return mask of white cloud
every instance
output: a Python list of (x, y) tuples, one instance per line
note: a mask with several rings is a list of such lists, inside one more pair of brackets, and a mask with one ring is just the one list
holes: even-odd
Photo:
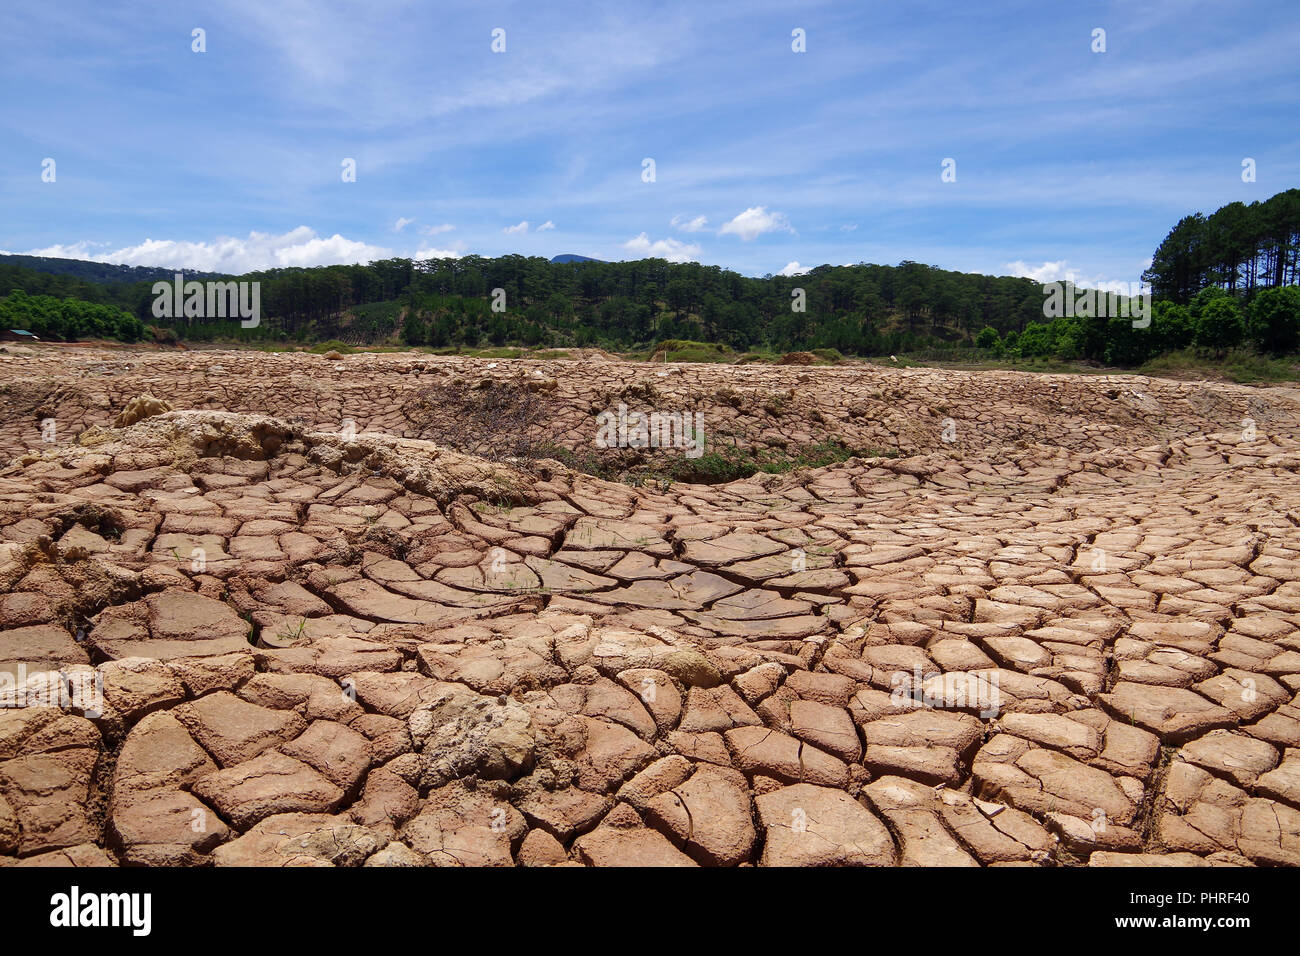
[(844, 232), (850, 232), (855, 231), (859, 228), (857, 223), (853, 223), (851, 224), (847, 224), (841, 225), (840, 230)]
[(348, 239), (337, 233), (327, 238), (320, 237), (306, 225), (282, 234), (250, 232), (247, 238), (219, 237), (211, 241), (161, 240), (147, 239), (140, 244), (100, 253), (90, 251), (92, 243), (80, 242), (68, 245), (61, 244), (29, 251), (28, 255), (84, 259), (101, 262), (234, 274), (271, 268), (364, 263), (393, 256), (393, 252), (386, 248)]
[(1078, 274), (1075, 270), (1068, 268), (1066, 260), (1060, 260), (1053, 262), (1045, 262), (1038, 266), (1031, 266), (1022, 260), (1018, 260), (1014, 262), (1005, 264), (1004, 268), (1013, 276), (1031, 278), (1037, 282), (1074, 281), (1078, 279)]
[(0, 250), (0, 255), (25, 255), (58, 258), (71, 258), (95, 261), (103, 261), (92, 250), (96, 247), (106, 247), (112, 243), (83, 241), (70, 244), (58, 244), (40, 249), (34, 249), (23, 252), (11, 250)]
[(680, 214), (674, 216), (669, 224), (681, 231), (691, 233), (703, 231), (707, 226), (708, 219), (702, 215), (689, 220)]
[(419, 231), (423, 235), (432, 236), (451, 231), (455, 229), (455, 226), (451, 224), (434, 225), (421, 227)]
[(782, 276), (793, 276), (805, 274), (810, 270), (806, 267), (802, 267), (798, 261), (790, 261), (778, 274)]
[(413, 254), (411, 258), (418, 260), (431, 259), (438, 259), (459, 258), (464, 254), (454, 249), (446, 249), (426, 248), (422, 247)]
[[(1048, 261), (1034, 267), (1021, 259), (1004, 265), (1011, 275), (1029, 278), (1039, 283), (1071, 282), (1080, 287), (1125, 292), (1132, 286), (1128, 280), (1115, 280), (1099, 274), (1086, 274), (1070, 266), (1067, 260)], [(1143, 269), (1148, 268), (1150, 260), (1146, 260)]]
[(399, 217), (395, 223), (395, 231), (400, 232), (408, 225), (415, 221), (414, 219), (402, 217)]
[(794, 231), (784, 214), (776, 212), (769, 212), (765, 206), (755, 206), (747, 209), (720, 228), (718, 235), (735, 234), (743, 241), (750, 241), (765, 233), (781, 231), (790, 232)]
[(513, 226), (508, 226), (503, 229), (503, 233), (510, 235), (527, 233), (529, 228), (529, 222), (525, 220)]
[(556, 228), (552, 221), (549, 220), (538, 226), (535, 231), (538, 232), (553, 230)]
[(624, 243), (623, 248), (643, 258), (662, 258), (671, 262), (679, 262), (698, 261), (701, 250), (697, 244), (686, 243), (672, 238), (651, 241), (646, 233), (642, 233)]

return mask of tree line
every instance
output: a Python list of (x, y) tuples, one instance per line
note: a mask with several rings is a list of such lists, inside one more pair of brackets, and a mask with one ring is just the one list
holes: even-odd
[(137, 342), (146, 336), (147, 328), (137, 317), (114, 305), (91, 302), (76, 298), (61, 298), (51, 295), (29, 295), (21, 289), (16, 289), (0, 300), (0, 328), (26, 330), (43, 340), (74, 341), (88, 339), (113, 339), (125, 342)]
[[(261, 283), (262, 327), (250, 331), (232, 328), (233, 323), (197, 319), (159, 320), (152, 317), (152, 281), (100, 284), (72, 275), (53, 275), (14, 265), (0, 264), (0, 288), (83, 299), (124, 308), (148, 324), (168, 326), (183, 339), (280, 339), (310, 341), (338, 338), (359, 344), (392, 341), (435, 346), (522, 345), (645, 347), (663, 338), (719, 342), (737, 350), (827, 348), (858, 355), (957, 344), (987, 324), (1004, 331), (1019, 330), (1042, 313), (1042, 291), (1031, 279), (960, 273), (909, 261), (896, 265), (821, 266), (804, 275), (749, 277), (719, 267), (652, 259), (623, 262), (552, 263), (544, 258), (513, 256), (423, 260), (389, 259), (366, 264), (266, 270), (236, 277)], [(498, 288), (503, 311), (491, 308)], [(802, 310), (795, 306), (796, 290), (801, 290)]]
[[(661, 260), (556, 262), (517, 255), (419, 260), (393, 258), (365, 264), (267, 270), (230, 278), (261, 283), (262, 323), (256, 329), (242, 329), (237, 322), (197, 319), (160, 320), (152, 317), (153, 280), (172, 277), (168, 270), (110, 269), (111, 281), (97, 281), (100, 270), (69, 267), (66, 260), (0, 259), (0, 293), (13, 290), (30, 298), (18, 301), (33, 317), (12, 320), (59, 338), (91, 334), (138, 336), (137, 326), (96, 311), (59, 318), (45, 299), (76, 300), (125, 312), (162, 337), (199, 341), (251, 341), (383, 343), (438, 347), (519, 345), (640, 350), (669, 339), (721, 343), (739, 352), (832, 349), (851, 355), (876, 355), (983, 345), (1005, 354), (1082, 358), (1110, 364), (1137, 364), (1162, 352), (1192, 347), (1221, 351), (1244, 347), (1282, 354), (1296, 350), (1300, 315), (1297, 254), (1300, 249), (1300, 190), (1289, 190), (1261, 203), (1232, 203), (1207, 216), (1186, 216), (1160, 245), (1145, 276), (1157, 298), (1148, 324), (1088, 313), (1044, 320), (1045, 288), (1030, 279), (955, 272), (911, 261), (890, 265), (820, 266), (803, 275), (750, 277), (720, 267)], [(58, 273), (40, 269), (61, 262)]]
[(1266, 200), (1249, 203), (1233, 202), (1221, 207), (1209, 216), (1198, 213), (1181, 218), (1155, 252), (1152, 264), (1142, 278), (1151, 285), (1154, 295), (1186, 306), (1200, 290), (1213, 286), (1250, 299), (1258, 290), (1296, 285), (1300, 280), (1300, 189), (1289, 189)]
[(975, 345), (1000, 357), (1054, 357), (1066, 360), (1087, 359), (1111, 366), (1135, 367), (1163, 354), (1194, 348), (1218, 356), (1242, 348), (1275, 355), (1293, 355), (1300, 349), (1300, 287), (1291, 286), (1263, 289), (1247, 302), (1214, 285), (1200, 290), (1186, 305), (1167, 299), (1154, 301), (1148, 325), (1126, 316), (1076, 316), (1029, 323), (1024, 330), (1001, 333), (989, 326), (975, 336)]

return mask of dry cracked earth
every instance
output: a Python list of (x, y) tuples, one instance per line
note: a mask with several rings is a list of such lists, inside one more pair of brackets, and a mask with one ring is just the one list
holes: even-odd
[[(1300, 405), (1289, 391), (1148, 379), (851, 367), (795, 368), (469, 360), (404, 354), (345, 357), (47, 347), (0, 355), (0, 770), (0, 863), (8, 865), (682, 865), (1296, 865), (1300, 860)], [(702, 411), (708, 439), (776, 450), (831, 439), (900, 453), (714, 485), (601, 481), (557, 462), (491, 462), (431, 442), (424, 393), (437, 383), (463, 390), (526, 387), (547, 400), (547, 438), (570, 450), (591, 449), (595, 412), (621, 400), (631, 408)]]

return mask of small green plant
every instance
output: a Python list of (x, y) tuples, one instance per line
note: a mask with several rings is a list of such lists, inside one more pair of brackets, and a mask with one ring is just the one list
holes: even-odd
[(299, 619), (296, 629), (290, 630), (287, 624), (282, 625), (281, 629), (277, 633), (277, 637), (287, 641), (297, 643), (301, 641), (305, 635), (306, 619)]

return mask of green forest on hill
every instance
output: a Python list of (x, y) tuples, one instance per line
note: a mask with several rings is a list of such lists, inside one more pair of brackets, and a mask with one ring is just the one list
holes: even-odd
[[(1280, 355), (1294, 353), (1300, 340), (1300, 190), (1289, 190), (1261, 203), (1227, 205), (1210, 215), (1183, 218), (1160, 245), (1145, 276), (1156, 297), (1149, 326), (1134, 328), (1132, 318), (1076, 314), (1045, 320), (1043, 287), (1030, 279), (953, 272), (924, 264), (821, 266), (803, 275), (752, 278), (715, 266), (650, 259), (627, 262), (554, 262), (519, 255), (426, 260), (390, 259), (368, 264), (268, 270), (236, 277), (261, 283), (262, 324), (250, 330), (231, 320), (162, 320), (152, 316), (153, 283), (171, 272), (76, 261), (0, 256), (0, 322), (53, 340), (98, 339), (305, 344), (336, 340), (355, 345), (450, 347), (602, 347), (617, 351), (648, 350), (667, 339), (715, 343), (737, 353), (830, 350), (861, 356), (972, 348), (994, 356), (1050, 356), (1132, 366), (1170, 352), (1194, 348), (1219, 353), (1245, 348)], [(503, 291), (504, 310), (493, 310), (494, 289)], [(792, 308), (802, 291), (804, 311)]]

